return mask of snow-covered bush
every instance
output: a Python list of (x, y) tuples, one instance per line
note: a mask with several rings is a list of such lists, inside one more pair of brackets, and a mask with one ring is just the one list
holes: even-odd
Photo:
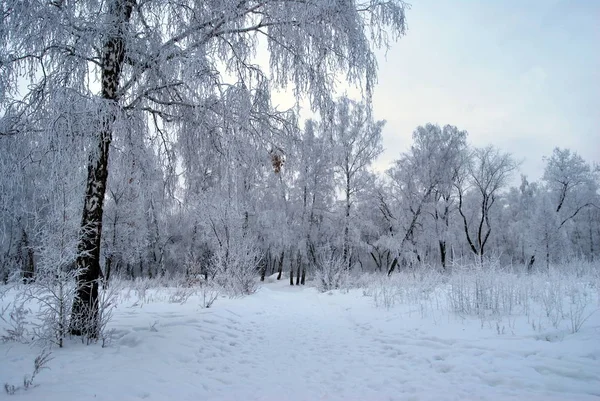
[(257, 277), (257, 273), (261, 258), (261, 254), (257, 248), (252, 243), (251, 239), (242, 236), (239, 238), (232, 238), (228, 243), (218, 247), (214, 253), (211, 262), (212, 275), (218, 286), (222, 287), (229, 296), (234, 297), (252, 294), (257, 290), (258, 286)]
[(108, 325), (112, 319), (114, 310), (117, 306), (120, 300), (120, 295), (122, 291), (122, 287), (113, 282), (110, 286), (102, 285), (99, 290), (98, 309), (98, 338), (92, 338), (87, 340), (90, 341), (100, 340), (103, 347), (107, 346), (111, 341), (114, 333), (114, 329), (108, 329)]
[(28, 335), (28, 330), (27, 326), (30, 319), (31, 309), (26, 306), (21, 294), (17, 293), (13, 301), (6, 304), (0, 311), (0, 318), (7, 326), (4, 333), (0, 335), (0, 339), (4, 342), (15, 342), (26, 343), (31, 340)]
[(592, 308), (592, 295), (589, 287), (582, 283), (571, 283), (567, 289), (568, 307), (567, 316), (569, 320), (571, 333), (577, 333), (581, 328), (585, 322), (590, 316), (598, 310)]
[[(72, 304), (76, 290), (76, 281), (78, 270), (65, 267), (52, 270), (40, 263), (35, 279), (26, 284), (17, 285), (13, 301), (7, 304), (0, 312), (0, 318), (6, 325), (5, 332), (1, 337), (3, 341), (12, 341), (25, 343), (33, 342), (45, 347), (57, 346), (64, 347), (64, 340), (70, 336), (70, 328), (72, 324), (71, 312)], [(101, 340), (104, 345), (110, 334), (107, 327), (112, 317), (112, 311), (116, 305), (120, 289), (114, 285), (109, 288), (101, 285), (99, 289), (98, 302), (97, 336), (90, 337), (82, 336), (82, 341), (88, 343)]]
[(543, 308), (546, 318), (548, 318), (554, 328), (558, 328), (559, 324), (563, 317), (563, 310), (564, 292), (565, 290), (562, 281), (557, 277), (553, 275), (546, 277), (541, 277), (544, 282), (540, 283), (539, 289), (540, 289), (538, 298)]
[(210, 277), (204, 275), (204, 272), (199, 262), (195, 260), (188, 259), (185, 263), (185, 276), (178, 282), (176, 290), (171, 296), (169, 302), (185, 303), (192, 295), (199, 294), (201, 308), (210, 308), (219, 296), (222, 291), (216, 281), (216, 276), (218, 272), (214, 269), (214, 265), (209, 267), (213, 269), (210, 273)]
[(202, 308), (210, 308), (219, 296), (220, 292), (218, 288), (214, 282), (210, 282), (206, 283), (203, 283), (200, 289), (201, 305)]
[(56, 345), (62, 347), (65, 340), (69, 335), (71, 309), (76, 290), (77, 275), (81, 272), (75, 265), (76, 255), (76, 237), (63, 226), (59, 225), (57, 232), (45, 235), (41, 246), (36, 249), (39, 259), (34, 277), (25, 285), (20, 286), (20, 296), (24, 303), (31, 306), (35, 311), (35, 317), (31, 315), (32, 337), (34, 341), (44, 346)]
[(340, 255), (337, 255), (331, 247), (326, 246), (320, 249), (317, 255), (316, 262), (315, 281), (318, 289), (323, 292), (334, 289), (338, 289), (346, 285), (348, 281), (349, 273), (346, 265), (343, 259)]
[(373, 297), (373, 300), (376, 306), (389, 309), (398, 304), (411, 305), (419, 306), (420, 315), (425, 315), (428, 310), (433, 307), (440, 309), (439, 299), (437, 293), (442, 286), (442, 276), (434, 269), (424, 266), (419, 268), (408, 271), (403, 271), (395, 273), (390, 276), (384, 275), (378, 275), (371, 279), (365, 294)]
[(196, 293), (196, 289), (190, 286), (178, 284), (175, 288), (173, 292), (169, 296), (169, 303), (174, 303), (185, 304), (190, 297)]
[(137, 303), (142, 304), (149, 302), (149, 297), (148, 290), (152, 288), (156, 287), (156, 282), (148, 278), (139, 277), (134, 280), (132, 287), (135, 292), (138, 299)]
[(70, 315), (73, 301), (76, 290), (76, 278), (78, 273), (76, 269), (72, 269), (57, 267), (54, 271), (50, 270), (45, 270), (39, 271), (34, 281), (24, 287), (24, 295), (28, 302), (33, 302), (39, 306), (36, 318), (33, 323), (33, 331), (35, 341), (47, 346), (52, 344), (62, 347), (65, 339), (69, 336)]
[(549, 325), (556, 329), (567, 329), (572, 333), (579, 331), (585, 322), (597, 309), (594, 305), (596, 274), (597, 269), (584, 266), (557, 265), (546, 271), (529, 274), (525, 272), (516, 273), (510, 269), (505, 269), (495, 266), (482, 265), (484, 266), (466, 266), (455, 268), (453, 274), (449, 277), (447, 297), (450, 310), (462, 316), (470, 315), (479, 317), (482, 322), (505, 318), (514, 319), (514, 316), (525, 316), (534, 329), (541, 330), (541, 327)]
[(490, 316), (503, 316), (512, 314), (515, 305), (523, 303), (523, 281), (526, 277), (501, 269), (494, 265), (469, 265), (454, 267), (453, 272), (449, 279), (448, 300), (451, 309), (456, 313), (463, 315)]
[(370, 286), (369, 294), (372, 296), (376, 307), (381, 308), (390, 309), (396, 304), (398, 295), (398, 288), (396, 284), (395, 280), (393, 281), (387, 277), (381, 276), (373, 280)]

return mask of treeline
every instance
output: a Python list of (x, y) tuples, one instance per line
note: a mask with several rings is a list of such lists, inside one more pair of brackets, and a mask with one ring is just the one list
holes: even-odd
[[(599, 170), (568, 149), (556, 149), (545, 160), (543, 179), (535, 183), (522, 176), (519, 187), (508, 186), (520, 167), (512, 156), (494, 147), (476, 148), (468, 145), (468, 133), (450, 125), (425, 124), (414, 129), (412, 144), (384, 174), (373, 173), (372, 164), (381, 153), (383, 121), (375, 121), (366, 105), (342, 97), (321, 120), (307, 120), (302, 129), (290, 129), (295, 118), (288, 114), (286, 128), (276, 137), (240, 130), (222, 136), (217, 132), (180, 138), (171, 144), (157, 130), (147, 135), (114, 135), (102, 225), (101, 266), (104, 279), (118, 276), (128, 279), (176, 274), (198, 279), (216, 275), (215, 264), (235, 275), (235, 266), (249, 265), (261, 276), (289, 271), (290, 284), (299, 284), (325, 264), (338, 264), (341, 268), (390, 273), (422, 264), (445, 270), (455, 263), (492, 260), (533, 269), (572, 259), (598, 260), (600, 253), (600, 221)], [(37, 269), (67, 269), (75, 265), (83, 204), (81, 196), (85, 188), (88, 139), (85, 135), (69, 134), (85, 131), (84, 123), (60, 118), (54, 128), (61, 135), (34, 132), (0, 138), (0, 276), (5, 282), (12, 277), (34, 279)]]

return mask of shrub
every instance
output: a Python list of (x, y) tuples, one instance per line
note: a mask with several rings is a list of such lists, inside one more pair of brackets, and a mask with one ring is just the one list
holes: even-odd
[(323, 292), (344, 287), (348, 281), (349, 272), (345, 263), (342, 257), (336, 254), (334, 250), (331, 247), (327, 246), (320, 249), (317, 254), (316, 263), (316, 268), (315, 277), (317, 288)]

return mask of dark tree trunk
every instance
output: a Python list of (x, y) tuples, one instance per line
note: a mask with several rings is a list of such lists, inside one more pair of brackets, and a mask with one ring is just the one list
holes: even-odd
[(446, 265), (446, 242), (444, 241), (439, 241), (439, 245), (441, 262), (443, 268), (445, 271)]
[(302, 270), (301, 280), (301, 282), (300, 280), (301, 285), (305, 285), (306, 272), (306, 268), (304, 266)]
[(290, 285), (293, 286), (294, 284), (294, 267), (292, 262), (290, 262)]
[(74, 335), (83, 335), (89, 338), (97, 338), (99, 333), (98, 320), (98, 287), (101, 274), (100, 263), (100, 250), (102, 227), (103, 205), (108, 175), (108, 165), (110, 144), (112, 139), (112, 127), (118, 107), (117, 91), (122, 70), (125, 53), (125, 45), (124, 34), (132, 12), (135, 0), (112, 0), (108, 12), (114, 25), (104, 44), (103, 49), (101, 89), (104, 102), (102, 111), (104, 115), (97, 139), (96, 147), (92, 151), (88, 164), (88, 171), (77, 258), (78, 276), (78, 286), (73, 303), (70, 332)]
[(23, 276), (23, 280), (26, 284), (30, 282), (34, 279), (35, 269), (34, 254), (33, 250), (30, 246), (28, 236), (24, 228), (22, 234), (21, 247), (20, 245), (19, 253), (21, 256)]
[(106, 128), (100, 135), (98, 154), (91, 157), (88, 167), (88, 176), (81, 227), (80, 240), (78, 246), (77, 266), (80, 272), (78, 276), (78, 287), (73, 304), (71, 320), (71, 334), (76, 335), (84, 335), (95, 339), (98, 334), (98, 281), (100, 277), (100, 247), (104, 196), (105, 192), (108, 170), (108, 152), (110, 141), (110, 131)]
[(535, 255), (536, 254), (532, 255), (527, 265), (527, 269), (528, 273), (531, 273), (533, 268), (533, 266), (535, 262)]
[(398, 258), (396, 256), (393, 261), (388, 271), (388, 276), (392, 274), (394, 272), (396, 265), (397, 267), (398, 262)]
[(317, 264), (315, 247), (313, 243), (312, 243), (309, 238), (307, 242), (308, 244), (308, 255), (309, 263), (313, 266), (315, 266)]
[(109, 284), (108, 284), (110, 279), (112, 263), (112, 256), (107, 258), (106, 257), (105, 267), (105, 271), (104, 278), (105, 276), (104, 284), (105, 288), (107, 288)]
[(346, 269), (350, 270), (352, 266), (351, 261), (351, 256), (352, 250), (350, 244), (350, 235), (349, 231), (351, 208), (351, 182), (350, 167), (349, 163), (348, 156), (346, 156), (344, 169), (345, 179), (345, 210), (344, 231), (343, 235), (342, 258), (344, 262)]
[(284, 258), (284, 251), (282, 251), (280, 257), (278, 265), (278, 273), (277, 280), (280, 280), (282, 275)]
[(381, 256), (378, 252), (379, 258), (378, 260), (378, 258), (372, 250), (370, 253), (370, 254), (376, 265), (377, 270), (380, 271), (381, 271)]
[(273, 275), (275, 273), (275, 269), (277, 264), (277, 259), (275, 258), (271, 258), (271, 261), (269, 265), (270, 269), (270, 271), (269, 275)]
[(349, 233), (350, 215), (351, 208), (350, 195), (350, 179), (348, 174), (346, 180), (346, 196), (345, 219), (344, 234), (343, 255), (343, 259), (345, 263), (346, 269), (350, 270), (352, 266), (351, 259), (351, 254)]
[(260, 275), (260, 281), (264, 283), (267, 267), (269, 263), (268, 258), (269, 257), (265, 257), (261, 264)]
[(302, 257), (300, 251), (298, 251), (297, 256), (296, 278), (296, 285), (300, 285), (300, 280), (302, 261)]

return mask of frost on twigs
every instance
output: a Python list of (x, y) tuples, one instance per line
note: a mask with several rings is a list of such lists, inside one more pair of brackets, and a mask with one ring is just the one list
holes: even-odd
[(200, 291), (201, 299), (201, 307), (206, 309), (210, 308), (213, 304), (219, 297), (219, 290), (215, 285), (211, 283), (212, 284), (205, 284), (201, 287)]
[(22, 294), (16, 294), (12, 302), (7, 303), (4, 307), (0, 308), (0, 318), (5, 324), (4, 333), (1, 334), (0, 337), (3, 342), (12, 342), (27, 343), (31, 341), (29, 324), (32, 313), (31, 309), (26, 306), (26, 300), (24, 300)]
[[(218, 247), (214, 254), (211, 263), (215, 281), (231, 297), (235, 297), (249, 295), (255, 292), (258, 287), (258, 268), (260, 264), (261, 255), (249, 238), (243, 236), (236, 238), (231, 238), (228, 244)], [(212, 296), (210, 289), (207, 295), (209, 301)]]
[(34, 367), (31, 375), (25, 375), (23, 379), (23, 385), (15, 385), (7, 383), (4, 384), (4, 388), (7, 394), (12, 395), (16, 394), (19, 391), (25, 391), (38, 385), (34, 385), (34, 380), (41, 371), (45, 369), (50, 369), (47, 365), (53, 358), (51, 356), (51, 352), (45, 349), (34, 359)]
[(56, 345), (61, 348), (64, 344), (64, 340), (69, 336), (69, 320), (76, 283), (76, 271), (58, 267), (60, 268), (39, 272), (34, 282), (24, 288), (24, 296), (28, 301), (40, 306), (33, 324), (34, 341), (45, 346)]
[(326, 246), (318, 251), (315, 276), (316, 284), (318, 289), (323, 292), (334, 289), (338, 289), (344, 286), (348, 280), (349, 276), (349, 272), (342, 256), (337, 254), (330, 246)]
[(178, 283), (176, 287), (173, 292), (169, 296), (169, 302), (174, 303), (185, 304), (190, 297), (196, 293), (196, 289), (184, 283)]

